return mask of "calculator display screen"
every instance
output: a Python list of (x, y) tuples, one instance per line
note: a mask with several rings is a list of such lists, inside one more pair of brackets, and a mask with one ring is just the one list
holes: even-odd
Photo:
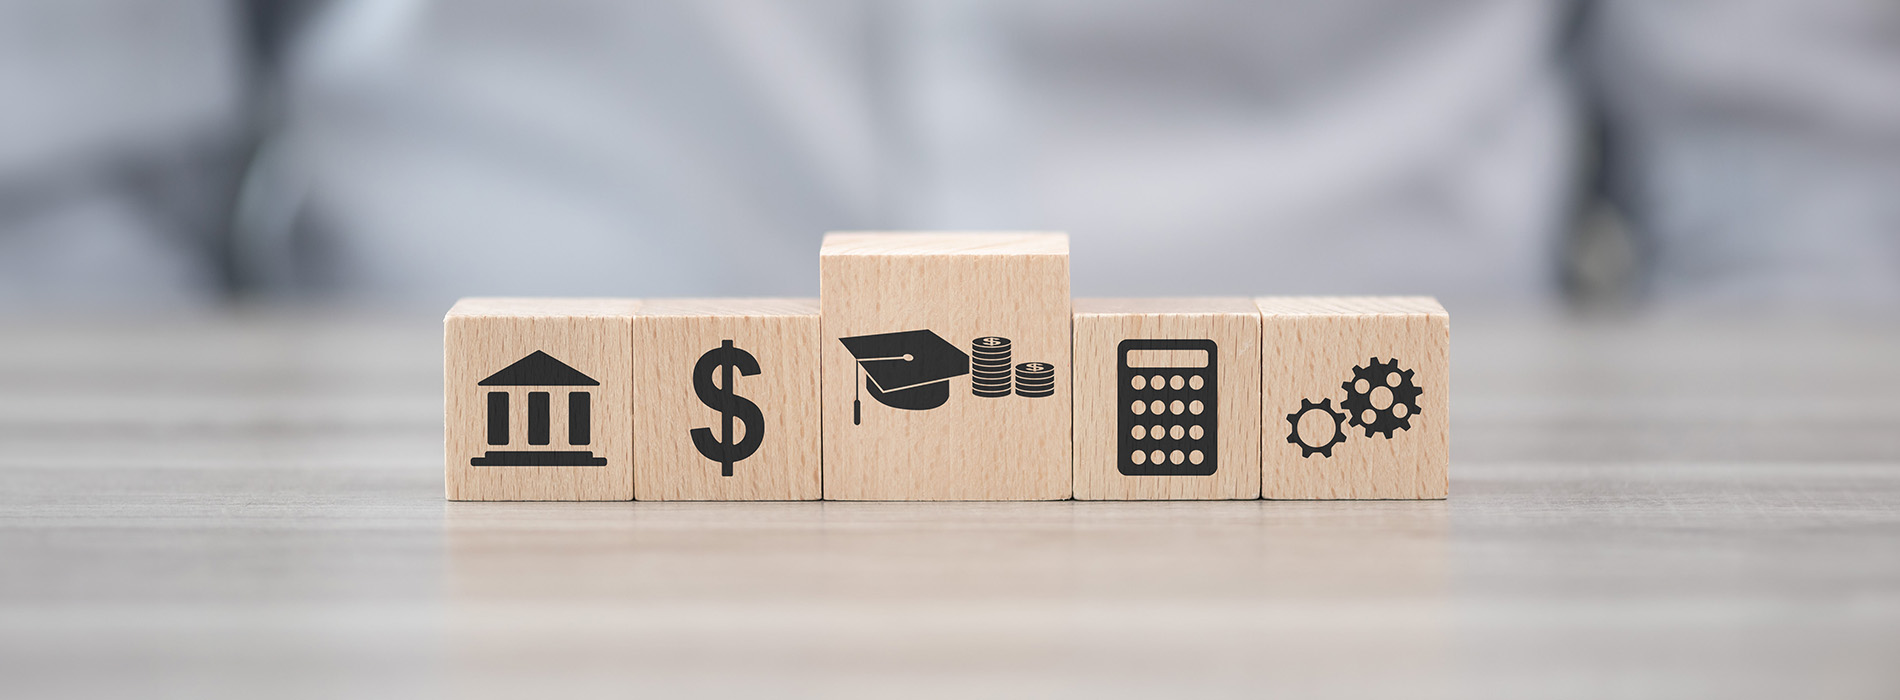
[(1137, 368), (1199, 368), (1206, 367), (1209, 361), (1208, 352), (1202, 349), (1128, 349), (1126, 353), (1126, 366)]

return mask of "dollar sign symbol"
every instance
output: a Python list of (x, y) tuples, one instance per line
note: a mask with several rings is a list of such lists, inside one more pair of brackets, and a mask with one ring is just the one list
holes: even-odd
[[(757, 375), (761, 371), (756, 359), (747, 351), (735, 347), (733, 340), (723, 340), (721, 347), (707, 351), (699, 358), (694, 370), (694, 385), (697, 396), (705, 405), (720, 413), (720, 432), (716, 439), (711, 428), (695, 428), (690, 432), (697, 450), (706, 458), (721, 463), (723, 476), (733, 476), (733, 463), (750, 457), (758, 448), (764, 436), (763, 416), (759, 407), (751, 401), (733, 394), (734, 369), (745, 376)], [(731, 440), (735, 419), (743, 423), (744, 439), (736, 443)], [(722, 381), (716, 386), (714, 382), (715, 371), (721, 375)]]

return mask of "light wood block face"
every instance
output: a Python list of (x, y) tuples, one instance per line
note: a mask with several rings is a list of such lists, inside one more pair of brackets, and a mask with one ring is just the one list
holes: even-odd
[(1254, 499), (1260, 496), (1260, 314), (1252, 298), (1208, 299), (1077, 299), (1074, 303), (1074, 497), (1083, 500), (1196, 499)]
[(1449, 317), (1436, 299), (1417, 297), (1267, 297), (1256, 300), (1262, 314), (1263, 450), (1262, 494), (1267, 499), (1439, 499), (1447, 497), (1449, 456)]
[(631, 398), (631, 327), (639, 301), (602, 299), (461, 299), (444, 318), (446, 495), (449, 500), (534, 500), (579, 501), (630, 500), (633, 494)]
[(822, 496), (819, 350), (821, 327), (816, 299), (648, 299), (634, 321), (634, 494), (638, 500), (816, 500)]
[(1071, 494), (1070, 298), (1067, 236), (1060, 234), (831, 234), (826, 237), (820, 256), (821, 279), (825, 498), (839, 500), (1049, 500), (1066, 498)]

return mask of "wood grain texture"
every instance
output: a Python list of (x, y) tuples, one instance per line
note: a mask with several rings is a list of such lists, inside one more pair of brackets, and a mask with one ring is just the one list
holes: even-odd
[[(1450, 448), (1449, 317), (1435, 299), (1415, 297), (1268, 297), (1257, 300), (1262, 314), (1263, 460), (1262, 495), (1269, 499), (1438, 499), (1447, 497)], [(1350, 394), (1341, 384), (1354, 383), (1378, 412), (1394, 406), (1392, 389), (1356, 383), (1355, 368), (1370, 368), (1374, 358), (1414, 372), (1408, 383), (1422, 389), (1409, 428), (1375, 433), (1351, 424), (1345, 401)], [(1330, 444), (1330, 455), (1309, 450)], [(1300, 445), (1288, 440), (1297, 431)], [(1307, 401), (1323, 405), (1309, 410)]]
[[(825, 498), (837, 500), (1042, 500), (1067, 498), (1071, 493), (1070, 366), (1071, 318), (1067, 237), (1060, 234), (834, 234), (827, 236), (819, 259), (821, 277)], [(967, 355), (973, 340), (991, 335), (1009, 338), (1012, 363), (1043, 362), (1056, 368), (1053, 395), (1034, 398), (1016, 395), (993, 398), (975, 396), (970, 374), (951, 377), (947, 402), (930, 410), (902, 410), (881, 404), (864, 388), (865, 375), (840, 338), (927, 329)], [(854, 401), (861, 402), (861, 424), (854, 424)]]
[[(633, 323), (635, 495), (637, 500), (816, 500), (822, 496), (819, 349), (821, 328), (817, 299), (647, 299)], [(734, 393), (759, 406), (764, 435), (755, 452), (734, 464), (731, 476), (722, 476), (722, 464), (701, 454), (689, 434), (697, 428), (720, 432), (721, 414), (700, 399), (695, 390), (695, 372), (701, 357), (727, 340), (757, 361), (759, 372), (748, 377), (734, 371)], [(743, 435), (743, 421), (735, 421), (734, 440)]]
[[(1260, 314), (1253, 300), (1244, 298), (1134, 299), (1081, 299), (1074, 300), (1074, 497), (1081, 500), (1252, 499), (1260, 496)], [(1128, 339), (1171, 339), (1212, 340), (1216, 345), (1216, 469), (1211, 475), (1124, 475), (1118, 466), (1121, 458), (1121, 413), (1124, 409), (1119, 346)], [(1136, 447), (1159, 444), (1145, 430)]]
[[(445, 490), (449, 500), (631, 500), (632, 494), (631, 321), (640, 304), (635, 300), (603, 299), (503, 299), (473, 298), (460, 300), (444, 318)], [(478, 386), (484, 379), (539, 351), (598, 382), (598, 386)], [(494, 459), (496, 452), (549, 453), (585, 453), (606, 463), (599, 465), (559, 466), (521, 466), (520, 460)], [(496, 412), (506, 413), (505, 438), (489, 435)], [(502, 466), (476, 466), (475, 460), (513, 462)], [(505, 403), (493, 404), (492, 394), (506, 395)], [(577, 392), (587, 394), (578, 404), (569, 401)], [(571, 429), (576, 423), (588, 426), (581, 433)], [(545, 435), (535, 436), (536, 424)]]
[(8, 698), (739, 697), (1224, 697), (1505, 699), (1650, 697), (1891, 699), (1900, 696), (1900, 418), (1900, 323), (1864, 314), (1697, 313), (1618, 320), (1482, 315), (1459, 308), (1457, 498), (1441, 501), (1207, 501), (980, 503), (443, 503), (441, 316), (242, 313), (0, 320), (0, 672)]

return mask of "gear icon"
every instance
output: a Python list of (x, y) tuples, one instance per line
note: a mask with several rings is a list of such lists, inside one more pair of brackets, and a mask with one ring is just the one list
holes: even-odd
[[(1372, 357), (1365, 367), (1354, 367), (1353, 379), (1341, 384), (1348, 396), (1339, 405), (1346, 412), (1351, 425), (1364, 428), (1366, 438), (1379, 433), (1390, 440), (1395, 430), (1410, 430), (1410, 418), (1420, 413), (1417, 399), (1424, 391), (1412, 381), (1414, 370), (1400, 370), (1396, 358), (1381, 363), (1378, 357)], [(1387, 388), (1391, 396), (1390, 403), (1383, 409), (1373, 407), (1372, 394), (1380, 387)]]
[[(1333, 410), (1330, 397), (1316, 403), (1302, 398), (1302, 405), (1299, 410), (1286, 416), (1291, 428), (1286, 442), (1300, 446), (1303, 458), (1310, 458), (1315, 452), (1329, 458), (1332, 456), (1332, 448), (1347, 438), (1341, 427), (1342, 423), (1347, 420), (1347, 416)], [(1306, 413), (1318, 410), (1332, 420), (1333, 428), (1331, 436), (1325, 444), (1317, 446), (1307, 444), (1300, 439), (1299, 423)]]

